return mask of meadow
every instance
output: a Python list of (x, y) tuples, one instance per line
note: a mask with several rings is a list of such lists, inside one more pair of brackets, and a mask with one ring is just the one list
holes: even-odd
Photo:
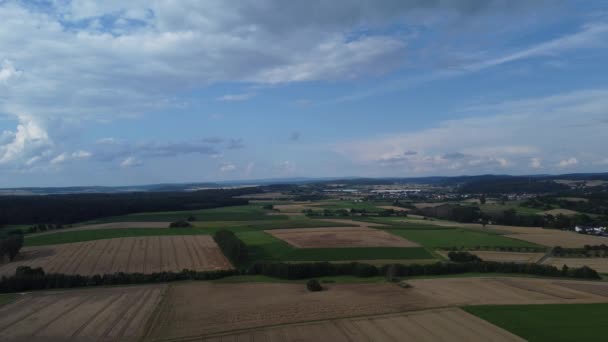
[(608, 304), (601, 303), (597, 304), (563, 304), (541, 305), (528, 305), (474, 306), (464, 307), (464, 310), (507, 330), (527, 340), (536, 342), (575, 341), (599, 341), (598, 336), (605, 336), (608, 323)]
[(428, 248), (435, 249), (464, 248), (489, 247), (541, 247), (541, 246), (525, 241), (513, 239), (491, 232), (485, 232), (459, 228), (431, 229), (406, 229), (392, 228), (386, 230), (393, 234), (397, 235), (418, 243)]

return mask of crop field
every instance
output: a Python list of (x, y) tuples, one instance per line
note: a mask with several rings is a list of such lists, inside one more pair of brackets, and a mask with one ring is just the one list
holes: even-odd
[(433, 257), (425, 248), (417, 247), (408, 247), (404, 248), (396, 247), (361, 247), (325, 248), (294, 248), (287, 243), (263, 231), (251, 231), (247, 232), (240, 232), (236, 235), (248, 246), (251, 259), (256, 260), (295, 261), (335, 261), (358, 260), (408, 260), (433, 259)]
[(18, 266), (42, 267), (46, 272), (53, 273), (76, 274), (85, 275), (106, 274), (118, 272), (135, 273), (150, 273), (166, 271), (180, 271), (185, 268), (198, 271), (228, 269), (233, 268), (210, 236), (178, 236), (166, 237), (135, 237), (99, 240), (85, 242), (28, 248), (23, 251), (24, 260), (14, 262), (0, 266), (0, 275), (12, 275)]
[[(528, 263), (534, 263), (544, 256), (544, 253), (513, 252), (489, 251), (469, 251), (469, 253), (476, 255), (485, 261), (507, 262)], [(438, 253), (445, 257), (447, 260), (448, 256), (448, 251), (439, 251)]]
[(152, 312), (160, 302), (162, 294), (166, 288), (164, 284), (153, 286), (121, 287), (87, 290), (77, 290), (58, 292), (34, 293), (25, 295), (14, 302), (0, 307), (0, 340), (7, 341), (63, 341), (67, 340), (86, 341), (108, 340), (117, 341), (136, 341), (141, 336), (145, 329), (145, 325)]
[(204, 341), (292, 341), (319, 341), (324, 340), (340, 342), (355, 341), (398, 341), (403, 340), (405, 336), (414, 341), (440, 340), (477, 341), (523, 341), (522, 339), (503, 329), (456, 308), (449, 308), (414, 312), (396, 315), (388, 315), (336, 320), (307, 324), (297, 324), (261, 329), (257, 329), (235, 334), (226, 334), (206, 337)]
[(460, 247), (467, 248), (472, 248), (480, 246), (495, 247), (537, 247), (539, 246), (529, 242), (513, 239), (494, 233), (458, 228), (460, 229), (436, 229), (432, 230), (426, 229), (417, 230), (411, 229), (387, 229), (388, 232), (418, 243), (426, 247), (435, 249), (442, 248)]
[(300, 284), (254, 283), (232, 284), (198, 283), (173, 284), (169, 289), (162, 304), (159, 315), (151, 324), (150, 339), (177, 339), (187, 336), (199, 336), (234, 330), (314, 320), (330, 319), (344, 317), (397, 312), (424, 308), (427, 303), (424, 297), (410, 291), (405, 290), (393, 284), (331, 284), (329, 290), (318, 292), (309, 292)]
[(580, 234), (574, 232), (551, 229), (540, 229), (539, 231), (533, 230), (529, 230), (525, 233), (504, 235), (507, 237), (545, 246), (558, 246), (570, 248), (581, 248), (587, 245), (595, 245), (608, 244), (608, 237), (604, 237)]
[(551, 257), (542, 262), (545, 264), (552, 265), (560, 268), (564, 265), (567, 265), (569, 267), (578, 267), (587, 266), (601, 273), (608, 273), (608, 258), (565, 258)]
[(362, 227), (354, 227), (352, 228), (321, 228), (281, 229), (265, 231), (297, 248), (329, 248), (352, 247), (418, 247), (419, 245), (397, 236), (388, 233), (384, 231)]
[[(411, 333), (418, 340), (439, 339), (446, 336), (459, 336), (461, 340), (479, 340), (477, 336), (464, 334), (471, 328), (482, 336), (481, 340), (494, 340), (489, 336), (494, 336), (499, 339), (513, 336), (487, 323), (469, 316), (456, 309), (442, 309), (451, 306), (498, 304), (608, 303), (608, 297), (592, 292), (584, 287), (595, 286), (593, 291), (608, 290), (608, 284), (594, 282), (523, 278), (448, 278), (407, 280), (412, 287), (405, 289), (391, 283), (347, 284), (324, 284), (326, 291), (309, 293), (300, 283), (256, 283), (190, 282), (171, 285), (166, 294), (146, 336), (148, 340), (199, 340), (206, 337), (215, 341), (219, 334), (226, 333), (223, 340), (256, 340), (268, 337), (272, 340), (296, 340), (300, 337), (316, 341), (315, 334), (322, 332), (341, 341), (353, 333), (361, 337), (372, 336), (380, 340), (392, 340), (386, 335)], [(310, 324), (284, 325), (307, 321), (320, 321)], [(336, 324), (338, 328), (347, 327), (346, 332), (335, 332)], [(257, 329), (234, 334), (232, 330)], [(435, 312), (444, 313), (438, 316), (426, 315)], [(374, 317), (361, 317), (373, 315), (387, 315)]]
[(608, 304), (559, 304), (557, 305), (517, 305), (495, 306), (479, 306), (465, 307), (466, 311), (515, 334), (529, 341), (547, 342), (562, 341), (601, 341), (601, 336), (605, 336), (608, 323)]
[(486, 304), (553, 304), (584, 303), (608, 303), (608, 295), (601, 291), (608, 291), (608, 283), (533, 278), (503, 277), (485, 277), (483, 278), (447, 278), (425, 279), (413, 279), (408, 281), (418, 293), (433, 299), (447, 306), (479, 305)]

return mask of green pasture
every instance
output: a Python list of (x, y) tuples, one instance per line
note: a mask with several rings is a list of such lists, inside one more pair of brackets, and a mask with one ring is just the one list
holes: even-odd
[(384, 230), (391, 233), (405, 238), (411, 241), (416, 242), (428, 248), (434, 249), (443, 248), (452, 248), (499, 247), (542, 247), (529, 242), (513, 239), (491, 232), (476, 231), (462, 228), (428, 229), (406, 229), (392, 228)]
[(492, 305), (463, 307), (466, 311), (532, 342), (579, 341), (601, 341), (606, 337), (608, 322), (608, 304), (559, 304), (537, 305)]

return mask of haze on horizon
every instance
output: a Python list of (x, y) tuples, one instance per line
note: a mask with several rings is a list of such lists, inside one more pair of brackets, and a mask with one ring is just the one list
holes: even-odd
[(276, 0), (227, 2), (223, 1), (22, 1), (0, 0), (0, 187), (92, 185), (118, 185), (294, 177), (386, 176), (407, 177), (493, 173), (498, 174), (527, 174), (600, 172), (608, 170), (608, 70), (608, 1), (374, 1), (370, 0), (289, 2)]

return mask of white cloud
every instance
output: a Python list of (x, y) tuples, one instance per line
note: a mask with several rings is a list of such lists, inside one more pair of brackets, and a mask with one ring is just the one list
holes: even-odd
[(244, 176), (246, 177), (250, 177), (254, 169), (255, 165), (255, 163), (253, 162), (248, 162), (245, 167), (244, 170)]
[(579, 163), (577, 159), (577, 158), (572, 157), (570, 158), (561, 160), (558, 164), (559, 167), (564, 168), (575, 166)]
[(27, 115), (18, 115), (18, 124), (15, 132), (3, 132), (0, 147), (0, 164), (15, 163), (23, 162), (51, 148), (53, 143), (44, 127), (38, 120), (31, 116)]
[[(435, 127), (418, 131), (369, 139), (343, 142), (334, 146), (334, 150), (363, 166), (383, 166), (383, 170), (395, 174), (411, 173), (446, 172), (460, 173), (467, 172), (494, 172), (501, 169), (512, 172), (527, 172), (536, 167), (533, 158), (543, 159), (549, 164), (569, 167), (589, 165), (603, 155), (603, 148), (608, 142), (608, 137), (605, 133), (608, 123), (604, 122), (605, 110), (608, 106), (608, 89), (600, 89), (561, 94), (553, 96), (481, 106), (464, 110), (466, 118), (444, 121)], [(556, 149), (570, 156), (566, 158), (555, 153)]]
[(237, 168), (236, 165), (235, 165), (231, 163), (224, 163), (220, 168), (220, 172), (222, 172), (223, 173), (236, 171)]
[[(50, 164), (56, 165), (71, 161), (86, 159), (90, 158), (92, 155), (92, 153), (84, 150), (80, 150), (70, 154), (65, 152), (58, 155), (50, 160)], [(30, 159), (26, 164), (34, 164), (32, 163), (40, 160), (38, 159), (32, 160)]]
[(291, 161), (281, 161), (277, 166), (278, 170), (283, 174), (286, 175), (290, 175), (296, 172), (296, 166), (295, 162)]
[(542, 168), (542, 162), (540, 158), (536, 157), (530, 159), (530, 164), (529, 164), (532, 169), (537, 169)]
[(143, 162), (140, 160), (136, 158), (131, 156), (126, 158), (121, 161), (120, 166), (123, 168), (128, 168), (135, 167), (143, 165)]
[(12, 78), (19, 76), (21, 72), (15, 69), (13, 63), (7, 60), (4, 60), (0, 65), (0, 83), (6, 83)]
[(244, 101), (249, 99), (253, 97), (255, 94), (251, 93), (245, 93), (241, 94), (226, 94), (216, 99), (219, 101), (226, 101), (230, 102), (239, 101)]

